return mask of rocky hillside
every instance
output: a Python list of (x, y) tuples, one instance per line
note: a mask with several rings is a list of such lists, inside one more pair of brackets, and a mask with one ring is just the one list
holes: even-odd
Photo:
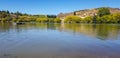
[[(56, 16), (61, 19), (65, 19), (66, 15), (67, 16), (73, 15), (78, 16), (82, 18), (89, 16), (92, 16), (97, 15), (97, 14), (99, 10), (98, 9), (100, 8), (96, 8), (92, 9), (88, 9), (76, 11), (68, 13), (61, 13)], [(108, 7), (110, 11), (111, 14), (120, 12), (120, 9), (118, 8), (112, 8)]]

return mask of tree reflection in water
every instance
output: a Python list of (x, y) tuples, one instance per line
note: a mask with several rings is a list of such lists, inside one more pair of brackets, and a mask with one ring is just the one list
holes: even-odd
[(23, 25), (14, 25), (11, 23), (0, 23), (0, 32), (8, 32), (13, 29), (15, 29), (17, 32), (26, 30), (26, 31), (30, 29), (46, 29), (53, 30), (57, 30), (65, 32), (69, 32), (78, 33), (85, 34), (86, 35), (95, 37), (102, 40), (112, 39), (110, 40), (114, 39), (112, 40), (117, 39), (118, 39), (118, 36), (120, 32), (120, 25), (118, 24), (48, 24), (34, 23), (27, 23)]

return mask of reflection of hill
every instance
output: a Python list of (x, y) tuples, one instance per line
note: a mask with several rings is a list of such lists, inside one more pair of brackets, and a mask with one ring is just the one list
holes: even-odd
[(79, 33), (84, 34), (90, 36), (96, 37), (96, 38), (104, 40), (111, 39), (117, 39), (120, 32), (120, 25), (115, 24), (117, 25), (103, 24), (99, 24), (95, 25), (91, 24), (47, 24), (33, 23), (27, 23), (23, 25), (12, 25), (12, 23), (0, 23), (0, 32), (3, 32), (16, 31), (14, 32), (18, 31), (16, 32), (31, 30), (54, 30), (66, 32), (67, 31), (68, 32)]
[(119, 30), (120, 27), (117, 25), (111, 25), (103, 24), (99, 25), (98, 23), (98, 25), (86, 24), (65, 24), (64, 26), (64, 30), (68, 30), (73, 32), (76, 33), (80, 33), (85, 34), (90, 36), (97, 37), (99, 39), (105, 40), (108, 39), (116, 39), (116, 38), (118, 35), (120, 28)]

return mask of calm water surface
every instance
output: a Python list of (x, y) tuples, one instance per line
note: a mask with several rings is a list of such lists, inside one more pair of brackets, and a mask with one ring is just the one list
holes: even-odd
[(118, 24), (99, 24), (95, 25), (91, 24), (41, 24), (37, 23), (35, 24), (31, 23), (27, 23), (23, 25), (14, 25), (11, 23), (0, 23), (0, 58), (89, 58), (87, 57), (92, 58), (120, 58), (120, 25)]

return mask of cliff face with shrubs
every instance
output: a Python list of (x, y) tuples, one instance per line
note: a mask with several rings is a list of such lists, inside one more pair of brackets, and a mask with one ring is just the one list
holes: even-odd
[[(92, 9), (88, 9), (76, 11), (68, 13), (61, 13), (57, 15), (57, 17), (63, 20), (68, 16), (74, 15), (79, 17), (84, 18), (88, 16), (92, 16), (97, 15), (97, 14), (99, 10), (99, 8), (96, 8)], [(111, 7), (108, 8), (111, 14), (117, 13), (120, 12), (120, 9), (118, 8), (109, 8)]]

